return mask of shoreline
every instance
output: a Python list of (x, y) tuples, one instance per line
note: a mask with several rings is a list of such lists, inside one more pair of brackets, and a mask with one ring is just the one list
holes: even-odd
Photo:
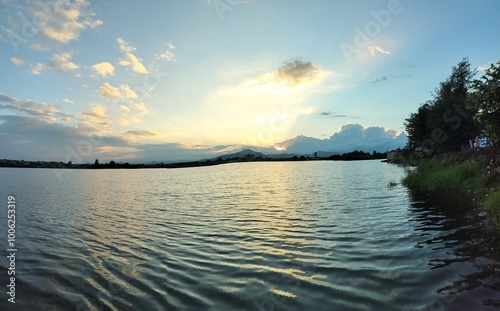
[(139, 169), (162, 168), (172, 169), (173, 168), (183, 168), (198, 167), (213, 166), (234, 163), (259, 162), (298, 162), (321, 161), (350, 161), (373, 160), (386, 160), (386, 153), (381, 153), (374, 155), (367, 153), (360, 154), (354, 153), (346, 153), (342, 155), (336, 155), (328, 157), (323, 157), (295, 156), (290, 158), (248, 157), (243, 157), (224, 159), (190, 161), (186, 162), (165, 163), (161, 162), (152, 164), (148, 163), (139, 163), (135, 164), (125, 163), (116, 163), (113, 161), (103, 164), (72, 164), (71, 161), (67, 163), (52, 161), (34, 161), (14, 160), (0, 159), (0, 167), (25, 168), (69, 169)]
[(431, 156), (427, 156), (418, 152), (402, 152), (393, 163), (408, 167), (413, 166), (417, 169), (410, 173), (401, 181), (405, 186), (413, 190), (433, 193), (458, 191), (469, 196), (474, 204), (478, 206), (492, 223), (496, 229), (500, 230), (500, 147), (492, 147), (488, 148), (482, 148), (470, 149)]

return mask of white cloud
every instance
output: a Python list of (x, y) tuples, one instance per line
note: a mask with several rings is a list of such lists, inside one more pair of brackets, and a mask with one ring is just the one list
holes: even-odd
[(375, 126), (371, 127), (365, 127), (359, 124), (353, 124), (349, 123), (341, 126), (339, 130), (327, 139), (320, 139), (309, 137), (301, 136), (278, 143), (274, 144), (276, 147), (285, 148), (288, 152), (301, 154), (312, 153), (317, 151), (336, 152), (347, 152), (357, 150), (368, 152), (375, 150), (379, 152), (385, 152), (385, 151), (404, 147), (406, 143), (407, 139), (404, 133), (399, 132), (395, 130)]
[(82, 31), (87, 28), (95, 28), (103, 24), (102, 20), (93, 19), (94, 13), (85, 9), (90, 3), (85, 0), (56, 0), (52, 2), (37, 0), (32, 3), (31, 12), (37, 17), (39, 27), (44, 35), (51, 40), (63, 43), (67, 43), (77, 39)]
[(168, 42), (167, 44), (167, 48), (172, 50), (177, 48), (176, 47), (176, 46), (171, 43), (173, 42)]
[(86, 116), (86, 119), (93, 121), (101, 121), (107, 119), (105, 106), (100, 105), (94, 105), (94, 106), (91, 110), (91, 112), (82, 112), (82, 115)]
[(47, 66), (41, 63), (37, 63), (36, 66), (31, 69), (31, 72), (36, 75), (42, 74), (41, 73), (46, 67)]
[(136, 50), (136, 48), (121, 38), (117, 38), (117, 42), (119, 43), (120, 49), (124, 54), (124, 56), (120, 61), (119, 63), (120, 65), (129, 67), (135, 72), (143, 74), (148, 74), (149, 72), (141, 62), (141, 60), (135, 56), (132, 52)]
[(17, 66), (20, 66), (24, 64), (25, 62), (22, 58), (22, 57), (18, 55), (13, 55), (15, 56), (12, 56), (10, 60)]
[(138, 123), (142, 121), (138, 118), (134, 117), (126, 117), (124, 118), (119, 120), (118, 123), (122, 125), (122, 126), (126, 126), (130, 124), (131, 123)]
[(140, 116), (148, 113), (149, 112), (144, 103), (142, 102), (140, 103), (136, 103), (132, 105), (133, 110)]
[(71, 58), (73, 53), (67, 52), (65, 53), (57, 54), (53, 54), (50, 59), (48, 65), (49, 67), (61, 72), (66, 73), (67, 73), (74, 70), (79, 68), (79, 66), (71, 61), (70, 58)]
[(116, 98), (116, 99), (121, 97), (121, 94), (118, 88), (112, 86), (108, 83), (106, 82), (101, 85), (99, 89), (99, 94), (104, 97), (109, 98)]
[(64, 102), (72, 104), (76, 102), (67, 98), (63, 98), (63, 100)]
[(48, 64), (39, 63), (34, 67), (32, 68), (31, 73), (38, 75), (43, 71), (47, 69), (53, 69), (60, 72), (67, 74), (79, 68), (78, 65), (71, 61), (72, 52), (66, 52), (58, 54), (53, 54), (50, 58)]
[(113, 76), (114, 74), (114, 67), (111, 63), (107, 62), (100, 62), (102, 63), (98, 63), (92, 66), (92, 69), (96, 71), (99, 74), (104, 77), (108, 75)]
[(481, 71), (485, 71), (491, 68), (491, 67), (494, 63), (495, 62), (490, 62), (490, 63), (480, 66), (476, 67), (476, 70)]
[(138, 97), (136, 93), (132, 90), (131, 90), (129, 86), (125, 84), (122, 84), (120, 87), (120, 91), (122, 95), (122, 97), (126, 98), (133, 99)]
[(107, 81), (100, 86), (99, 91), (98, 91), (101, 96), (111, 99), (133, 99), (137, 98), (137, 94), (126, 84), (122, 84), (119, 88), (117, 87), (111, 86)]
[(175, 60), (175, 54), (171, 51), (174, 50), (176, 48), (175, 45), (172, 44), (172, 42), (168, 42), (166, 45), (167, 47), (166, 51), (160, 54), (155, 54), (158, 59), (162, 59), (166, 60), (171, 61)]
[(174, 53), (168, 50), (163, 53), (156, 56), (158, 57), (158, 58), (167, 60), (171, 61), (175, 59), (175, 57)]

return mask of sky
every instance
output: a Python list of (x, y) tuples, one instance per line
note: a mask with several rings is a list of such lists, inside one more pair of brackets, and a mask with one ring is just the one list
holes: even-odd
[(0, 159), (49, 160), (78, 163), (101, 161), (170, 161), (212, 157), (249, 146), (277, 152), (293, 147), (293, 142), (304, 137), (324, 142), (332, 151), (365, 148), (389, 149), (394, 141), (404, 145), (404, 120), (424, 102), (432, 98), (432, 91), (450, 75), (451, 69), (466, 56), (479, 75), (492, 63), (500, 60), (500, 20), (497, 15), (500, 10), (500, 2), (496, 0), (463, 1), (459, 0), (359, 0), (355, 1), (325, 0), (308, 1), (288, 0), (202, 0), (98, 1), (82, 0), (30, 1), (0, 0)]

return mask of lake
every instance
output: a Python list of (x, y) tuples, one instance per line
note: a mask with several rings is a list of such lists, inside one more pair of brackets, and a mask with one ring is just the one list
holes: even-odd
[(390, 181), (399, 182), (406, 174), (405, 168), (377, 161), (334, 162), (330, 161), (302, 162), (252, 162), (183, 169), (103, 170), (69, 170), (0, 168), (0, 192), (2, 208), (0, 279), (5, 289), (8, 284), (7, 267), (7, 198), (14, 195), (16, 203), (16, 304), (8, 303), (5, 291), (1, 294), (0, 310), (468, 310), (500, 310), (500, 235), (488, 229), (470, 202), (457, 194), (432, 195), (413, 193), (402, 185), (389, 186)]

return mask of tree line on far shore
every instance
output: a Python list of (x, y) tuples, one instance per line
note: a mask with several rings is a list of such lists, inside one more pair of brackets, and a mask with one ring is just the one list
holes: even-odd
[(475, 141), (477, 136), (485, 136), (494, 143), (500, 143), (500, 61), (488, 68), (480, 79), (473, 79), (478, 72), (470, 66), (469, 60), (465, 58), (457, 66), (453, 67), (451, 75), (437, 87), (433, 93), (433, 98), (421, 104), (417, 111), (411, 114), (405, 121), (405, 126), (408, 137), (407, 149), (411, 151), (426, 151), (432, 154), (455, 151), (471, 147), (471, 142)]

